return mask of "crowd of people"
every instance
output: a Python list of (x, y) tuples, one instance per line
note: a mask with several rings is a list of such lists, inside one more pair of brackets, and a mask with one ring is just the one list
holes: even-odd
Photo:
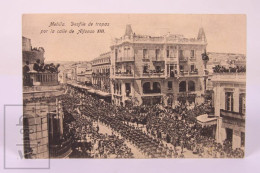
[(244, 66), (232, 66), (234, 67), (230, 66), (229, 68), (219, 65), (215, 65), (217, 66), (213, 67), (213, 72), (216, 73), (228, 73), (226, 72), (231, 73), (245, 73), (246, 71), (246, 67)]
[(26, 61), (24, 66), (23, 69), (23, 74), (25, 75), (31, 71), (40, 72), (46, 72), (53, 73), (58, 72), (58, 68), (60, 67), (60, 64), (55, 65), (52, 63), (48, 64), (44, 64), (44, 62), (41, 62), (40, 59), (37, 59), (35, 63), (34, 62), (33, 66), (31, 70), (29, 61)]
[(73, 147), (72, 146), (73, 151), (70, 155), (71, 158), (85, 157), (86, 158), (132, 158), (133, 154), (130, 148), (123, 142), (125, 140), (114, 134), (100, 133), (98, 124), (96, 124), (94, 119), (92, 119), (85, 115), (85, 111), (80, 111), (75, 104), (80, 104), (80, 100), (76, 97), (72, 97), (68, 95), (64, 95), (62, 99), (63, 101), (63, 105), (65, 116), (70, 116), (74, 117), (69, 120), (71, 121), (66, 121), (64, 129), (68, 129), (67, 133), (66, 131), (67, 136), (72, 136), (74, 140)]
[[(63, 100), (71, 102), (63, 107), (66, 109), (70, 108), (75, 110), (78, 107), (81, 113), (87, 117), (87, 120), (82, 120), (78, 121), (77, 126), (80, 122), (89, 121), (100, 122), (119, 134), (122, 138), (122, 140), (126, 140), (130, 142), (140, 150), (145, 156), (152, 158), (181, 158), (185, 157), (185, 151), (190, 151), (199, 157), (214, 157), (218, 158), (233, 157), (243, 157), (244, 153), (242, 149), (233, 150), (228, 140), (222, 145), (216, 142), (214, 138), (212, 138), (210, 128), (206, 128), (197, 123), (196, 118), (199, 115), (206, 113), (210, 110), (210, 104), (206, 103), (207, 104), (189, 106), (182, 104), (177, 105), (174, 109), (170, 108), (166, 109), (159, 105), (147, 106), (138, 106), (126, 107), (116, 106), (74, 88), (71, 88), (70, 91)], [(123, 149), (123, 151), (129, 151), (124, 143), (122, 143)], [(128, 154), (122, 154), (127, 157), (131, 157)], [(93, 132), (88, 133), (86, 134), (93, 134)], [(119, 137), (113, 137), (113, 139), (118, 138)], [(75, 127), (70, 128), (75, 130)], [(117, 146), (116, 148), (122, 148)], [(92, 129), (94, 128), (92, 124)], [(104, 138), (104, 136), (99, 138)]]

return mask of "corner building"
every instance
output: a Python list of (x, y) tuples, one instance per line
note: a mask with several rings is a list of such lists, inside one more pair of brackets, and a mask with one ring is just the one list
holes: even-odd
[(245, 124), (246, 102), (246, 73), (230, 73), (215, 73), (212, 79), (214, 95), (214, 101), (215, 115), (217, 118), (217, 129), (216, 138), (217, 142), (222, 143), (225, 141), (229, 141), (233, 149), (240, 148), (244, 148), (245, 144)]
[(133, 32), (131, 25), (127, 25), (124, 36), (115, 40), (111, 47), (111, 82), (111, 86), (112, 102), (118, 105), (127, 105), (128, 103), (132, 103), (138, 105), (164, 104), (166, 106), (172, 106), (176, 101), (201, 103), (203, 100), (202, 95), (205, 89), (206, 73), (206, 65), (202, 58), (201, 54), (206, 52), (207, 41), (203, 28), (200, 28), (197, 38), (186, 38), (181, 35), (174, 35), (170, 34), (158, 37), (143, 35), (138, 35)]

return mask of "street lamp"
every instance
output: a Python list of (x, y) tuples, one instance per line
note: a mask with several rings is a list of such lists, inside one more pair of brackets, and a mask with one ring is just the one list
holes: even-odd
[(208, 77), (207, 64), (207, 63), (209, 60), (209, 58), (207, 54), (206, 50), (205, 48), (204, 53), (200, 54), (202, 55), (202, 58), (204, 66), (204, 77), (203, 75), (204, 79), (204, 91), (206, 91), (206, 81)]

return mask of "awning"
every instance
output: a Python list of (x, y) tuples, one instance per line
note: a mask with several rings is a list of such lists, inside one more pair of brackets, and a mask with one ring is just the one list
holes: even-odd
[(88, 89), (88, 92), (93, 93), (95, 93), (95, 90), (94, 89), (90, 89), (89, 91)]
[(203, 127), (206, 126), (210, 126), (218, 124), (217, 123), (217, 118), (214, 117), (210, 118), (209, 119), (208, 114), (204, 114), (202, 115), (201, 115), (196, 118), (198, 123), (202, 125)]
[(108, 93), (102, 91), (98, 91), (95, 93), (101, 96), (106, 97), (111, 95), (112, 94)]

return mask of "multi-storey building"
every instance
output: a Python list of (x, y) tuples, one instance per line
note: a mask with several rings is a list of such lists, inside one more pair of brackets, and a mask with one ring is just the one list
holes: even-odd
[(90, 63), (89, 62), (86, 68), (85, 77), (86, 81), (84, 82), (88, 85), (92, 85), (92, 64)]
[(214, 73), (212, 79), (214, 95), (214, 102), (215, 114), (218, 120), (217, 125), (216, 136), (217, 142), (222, 143), (226, 140), (230, 141), (233, 149), (238, 148), (243, 148), (245, 144), (245, 115), (246, 103), (245, 105), (246, 97), (246, 77), (245, 73), (233, 73), (228, 72), (224, 73)]
[(131, 25), (127, 25), (123, 37), (116, 39), (111, 47), (111, 90), (113, 102), (118, 105), (124, 105), (129, 101), (134, 102), (134, 104), (152, 104), (163, 103), (166, 105), (170, 105), (177, 100), (181, 101), (200, 102), (204, 101), (201, 95), (204, 91), (205, 87), (205, 64), (207, 61), (202, 61), (202, 55), (206, 50), (207, 43), (205, 33), (202, 27), (200, 28), (197, 38), (186, 38), (181, 35), (173, 35), (169, 34), (164, 36), (156, 37), (144, 35), (137, 35), (132, 30)]
[(77, 82), (84, 83), (84, 85), (87, 79), (86, 78), (86, 72), (88, 68), (89, 70), (89, 66), (92, 64), (88, 63), (80, 63), (79, 65), (78, 63), (76, 68), (77, 80), (76, 78)]
[[(24, 150), (25, 158), (41, 158), (39, 159), (54, 157), (63, 157), (67, 155), (71, 150), (71, 140), (68, 140), (61, 143), (60, 140), (63, 136), (63, 113), (61, 105), (59, 98), (64, 92), (64, 91), (58, 81), (58, 72), (47, 72), (49, 71), (40, 72), (32, 71), (32, 67), (28, 72), (24, 73), (23, 80), (24, 78), (23, 87), (23, 117), (24, 139)], [(28, 57), (23, 55), (23, 59), (26, 58), (26, 60), (33, 64), (36, 57)]]
[(95, 89), (100, 90), (104, 92), (110, 93), (110, 69), (111, 63), (110, 52), (109, 52), (101, 54), (99, 57), (98, 57), (93, 60), (92, 63), (92, 84)]

